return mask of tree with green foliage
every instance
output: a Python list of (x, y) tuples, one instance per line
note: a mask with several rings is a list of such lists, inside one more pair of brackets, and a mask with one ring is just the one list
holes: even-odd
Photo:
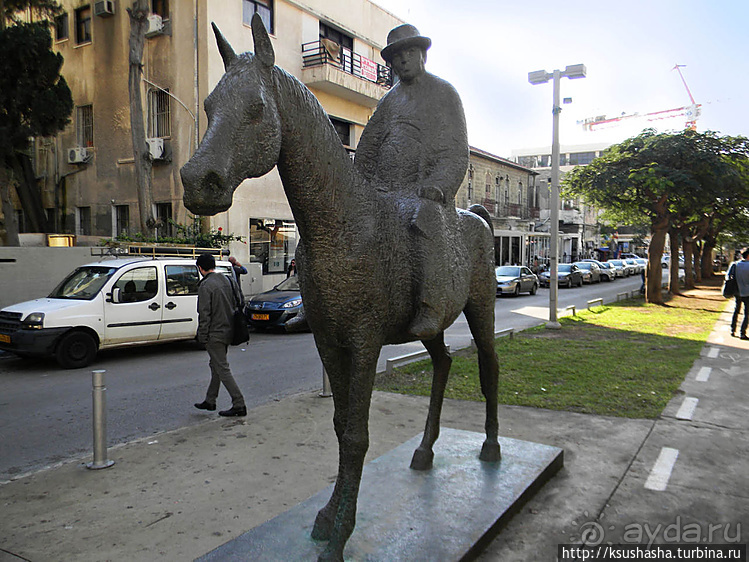
[(674, 233), (687, 234), (689, 249), (709, 221), (717, 203), (737, 209), (749, 208), (749, 192), (741, 178), (739, 162), (744, 161), (749, 153), (748, 140), (741, 138), (722, 138), (711, 132), (703, 133), (688, 130), (674, 134), (659, 134), (652, 130), (646, 130), (639, 135), (611, 147), (589, 165), (576, 168), (566, 176), (563, 188), (565, 193), (582, 198), (606, 210), (608, 214), (625, 223), (641, 221), (644, 216), (649, 220), (651, 237), (646, 278), (646, 301), (654, 303), (662, 303), (661, 284), (661, 261), (667, 233), (671, 232), (672, 255), (670, 291), (678, 293), (678, 252), (673, 251)]
[(10, 197), (11, 184), (15, 184), (18, 196), (34, 230), (46, 232), (46, 220), (31, 160), (29, 138), (54, 135), (66, 126), (73, 108), (71, 92), (60, 72), (63, 62), (62, 56), (52, 51), (52, 40), (47, 21), (24, 23), (17, 20), (18, 13), (27, 8), (40, 17), (52, 17), (61, 9), (53, 0), (0, 0), (0, 51), (3, 55), (0, 65), (0, 193), (8, 243), (17, 243), (17, 231), (14, 212)]

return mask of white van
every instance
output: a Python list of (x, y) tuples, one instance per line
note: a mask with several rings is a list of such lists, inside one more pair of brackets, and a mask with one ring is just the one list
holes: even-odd
[[(194, 257), (129, 257), (104, 260), (79, 267), (64, 279), (47, 297), (12, 305), (0, 310), (0, 349), (25, 357), (53, 354), (63, 368), (81, 368), (90, 364), (100, 349), (170, 341), (195, 339), (197, 331), (197, 289), (200, 278)], [(217, 260), (216, 270), (232, 276), (231, 263)]]

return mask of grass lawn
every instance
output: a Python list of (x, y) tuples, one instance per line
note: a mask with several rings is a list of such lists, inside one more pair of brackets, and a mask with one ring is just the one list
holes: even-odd
[[(561, 317), (562, 330), (549, 330), (542, 326), (496, 340), (496, 349), (499, 360), (499, 403), (634, 418), (656, 418), (676, 391), (699, 354), (720, 313), (726, 305), (717, 280), (710, 280), (683, 295), (670, 296), (664, 306), (644, 304), (644, 299), (628, 300), (580, 312), (575, 316)], [(468, 349), (455, 352), (446, 392), (448, 398), (483, 401), (479, 384), (476, 351)], [(390, 376), (380, 375), (375, 383), (378, 390), (429, 396), (431, 383), (431, 362), (427, 360), (403, 366)]]

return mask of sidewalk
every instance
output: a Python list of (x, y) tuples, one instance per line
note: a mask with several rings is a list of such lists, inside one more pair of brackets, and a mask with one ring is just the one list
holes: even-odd
[[(307, 393), (250, 410), (246, 418), (227, 420), (207, 414), (205, 424), (158, 435), (109, 449), (109, 457), (117, 463), (112, 468), (95, 471), (84, 468), (88, 458), (54, 467), (0, 486), (0, 561), (112, 561), (191, 560), (275, 516), (333, 482), (337, 466), (337, 446), (332, 426), (332, 400)], [(701, 542), (747, 542), (749, 486), (749, 410), (745, 398), (749, 390), (749, 342), (729, 337), (730, 314), (723, 313), (704, 350), (675, 397), (658, 420), (634, 420), (516, 407), (500, 406), (501, 435), (564, 448), (566, 466), (526, 505), (479, 558), (488, 561), (554, 561), (557, 543), (577, 542), (585, 531), (589, 540), (608, 542), (691, 542), (697, 533), (706, 535)], [(374, 393), (371, 411), (369, 461), (423, 431), (428, 398)], [(484, 404), (446, 400), (441, 425), (483, 433)], [(660, 457), (676, 460), (671, 469)]]

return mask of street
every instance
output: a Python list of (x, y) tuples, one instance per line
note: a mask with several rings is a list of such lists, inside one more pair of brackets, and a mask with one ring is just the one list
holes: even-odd
[[(0, 482), (92, 452), (91, 369), (106, 370), (108, 446), (199, 423), (216, 414), (197, 411), (191, 404), (203, 400), (209, 378), (208, 355), (187, 342), (101, 352), (90, 368), (64, 371), (52, 359), (24, 360), (11, 356), (0, 357)], [(229, 357), (234, 375), (250, 408), (297, 393), (322, 388), (322, 368), (311, 334), (252, 333), (249, 345), (230, 348)], [(495, 306), (496, 330), (508, 328), (520, 330), (548, 320), (549, 290), (541, 288), (535, 296), (497, 297)], [(613, 282), (559, 290), (558, 307), (561, 311), (572, 305), (583, 310), (590, 299), (603, 298), (605, 302), (615, 301), (618, 293), (636, 291), (641, 283), (639, 275)], [(453, 350), (470, 345), (470, 332), (462, 315), (446, 333), (446, 342)], [(386, 359), (423, 350), (419, 342), (383, 348), (377, 370), (384, 370)], [(218, 408), (229, 407), (228, 396), (222, 388)]]

